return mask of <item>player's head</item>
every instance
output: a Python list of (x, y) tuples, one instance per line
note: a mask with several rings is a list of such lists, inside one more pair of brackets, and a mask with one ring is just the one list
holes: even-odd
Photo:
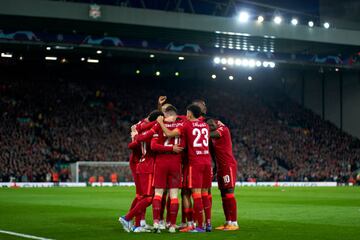
[(171, 104), (167, 103), (166, 103), (161, 106), (161, 110), (164, 114), (166, 109), (168, 106), (171, 106)]
[(150, 113), (148, 116), (148, 121), (149, 121), (151, 122), (156, 120), (158, 116), (162, 115), (162, 116), (164, 115), (161, 111), (157, 110), (155, 110), (151, 112)]
[(191, 120), (192, 119), (196, 119), (200, 117), (202, 112), (201, 113), (201, 108), (198, 106), (194, 104), (192, 104), (187, 107), (187, 119)]
[(164, 116), (166, 117), (175, 116), (177, 115), (177, 111), (176, 107), (173, 107), (175, 106), (169, 104), (164, 111)]
[(210, 131), (214, 131), (216, 130), (218, 126), (217, 127), (217, 123), (214, 119), (210, 118), (206, 120), (206, 123), (209, 125)]
[(192, 101), (192, 104), (199, 106), (201, 110), (201, 114), (204, 115), (208, 114), (207, 113), (207, 109), (205, 101), (200, 99), (196, 99)]

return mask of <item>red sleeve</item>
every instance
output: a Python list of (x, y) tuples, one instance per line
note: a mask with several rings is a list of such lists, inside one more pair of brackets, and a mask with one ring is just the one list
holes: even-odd
[(178, 130), (180, 135), (185, 135), (185, 130), (187, 125), (185, 121), (184, 124), (182, 126), (178, 126), (176, 129)]
[(135, 137), (135, 141), (142, 142), (149, 141), (147, 140), (151, 139), (155, 132), (155, 130), (154, 129), (150, 129), (150, 130), (145, 132), (141, 134), (136, 135)]
[(218, 132), (221, 138), (222, 135), (223, 137), (223, 135), (225, 131), (225, 128), (226, 127), (222, 126), (218, 128), (217, 127), (216, 132)]
[(129, 149), (134, 149), (138, 147), (139, 143), (137, 141), (133, 141), (129, 143), (128, 146)]
[(146, 131), (152, 128), (157, 122), (158, 121), (154, 121), (150, 122), (144, 122), (137, 125), (136, 128), (137, 131), (140, 132)]
[(159, 139), (158, 137), (154, 137), (151, 141), (151, 148), (153, 151), (160, 152), (171, 152), (173, 151), (173, 147), (171, 146), (165, 146), (161, 144), (160, 145), (158, 141)]

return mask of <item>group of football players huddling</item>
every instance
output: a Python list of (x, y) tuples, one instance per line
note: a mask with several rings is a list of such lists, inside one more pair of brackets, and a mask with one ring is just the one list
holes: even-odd
[[(131, 142), (128, 146), (132, 151), (130, 158), (130, 167), (132, 171), (136, 188), (136, 195), (127, 214), (118, 219), (126, 232), (152, 232), (159, 233), (167, 228), (170, 233), (174, 233), (177, 229), (181, 232), (212, 232), (211, 217), (212, 200), (211, 189), (213, 176), (211, 159), (215, 159), (217, 181), (221, 194), (226, 222), (215, 229), (227, 231), (238, 230), (236, 200), (234, 196), (234, 190), (237, 172), (237, 163), (233, 155), (230, 131), (221, 121), (206, 117), (207, 110), (204, 100), (195, 100), (187, 108), (186, 116), (178, 115), (175, 107), (167, 102), (167, 96), (160, 96), (158, 100), (158, 109), (151, 112), (147, 117), (131, 127)], [(152, 204), (153, 213), (153, 226), (147, 225), (145, 219), (146, 209)], [(179, 189), (181, 189), (182, 213), (182, 222), (180, 226), (175, 225), (179, 208)], [(166, 207), (167, 213), (166, 219), (164, 222), (164, 213)]]

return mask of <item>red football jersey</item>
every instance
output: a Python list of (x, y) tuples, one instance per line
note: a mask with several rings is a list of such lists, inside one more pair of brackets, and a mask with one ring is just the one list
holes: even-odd
[(178, 128), (178, 129), (184, 137), (186, 142), (188, 159), (190, 164), (211, 164), (211, 159), (209, 151), (209, 125), (204, 122), (198, 119), (194, 121), (188, 120), (184, 122), (183, 126)]
[[(181, 136), (173, 137), (167, 137), (164, 133), (161, 128), (159, 128), (156, 133), (155, 133), (151, 142), (151, 149), (157, 153), (156, 158), (156, 164), (161, 163), (169, 164), (174, 163), (181, 163), (182, 159), (182, 155), (181, 153), (177, 154), (173, 152), (173, 146), (176, 145), (184, 146), (184, 139), (182, 135)], [(171, 130), (182, 127), (184, 123), (184, 122), (180, 117), (173, 122), (170, 122), (164, 121), (165, 126), (170, 130)]]
[(227, 168), (230, 166), (235, 166), (237, 163), (233, 155), (232, 146), (231, 134), (228, 128), (224, 125), (220, 125), (217, 129), (216, 131), (220, 134), (220, 138), (211, 138), (212, 142), (216, 160), (216, 162), (218, 170), (225, 169), (223, 168)]
[(151, 150), (151, 141), (152, 137), (157, 130), (157, 128), (153, 127), (153, 128), (149, 130), (139, 134), (135, 137), (135, 141), (139, 142), (140, 144), (141, 151), (142, 155), (137, 165), (137, 169), (136, 172), (139, 173), (153, 173), (154, 167), (155, 156), (155, 152)]

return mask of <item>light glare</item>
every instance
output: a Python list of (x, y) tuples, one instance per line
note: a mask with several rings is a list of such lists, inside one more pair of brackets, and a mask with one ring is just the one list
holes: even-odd
[(282, 20), (283, 19), (279, 16), (275, 16), (274, 21), (276, 24), (281, 24)]
[(249, 18), (250, 17), (248, 12), (242, 11), (244, 12), (240, 12), (239, 17), (239, 21), (243, 23), (248, 22)]

